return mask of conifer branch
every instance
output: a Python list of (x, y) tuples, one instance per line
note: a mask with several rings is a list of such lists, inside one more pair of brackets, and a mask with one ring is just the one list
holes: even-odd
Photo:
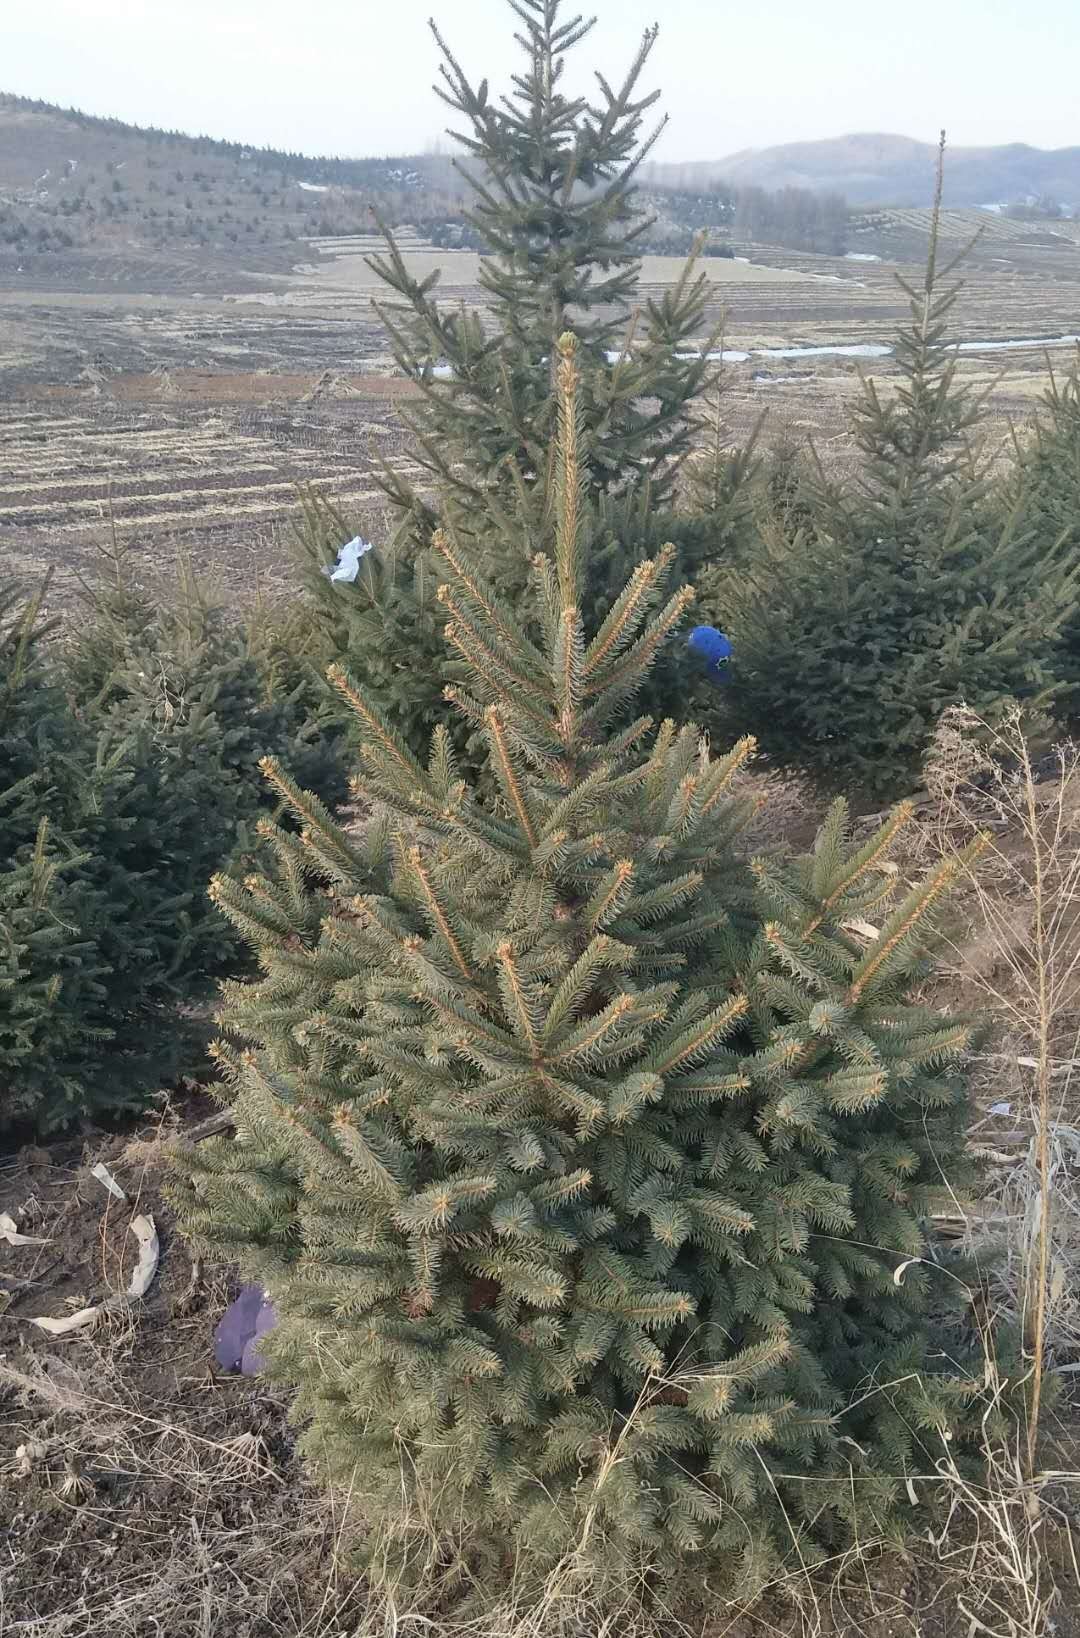
[(504, 724), (499, 709), (493, 705), (485, 712), (484, 719), (491, 747), (494, 754), (502, 786), (510, 800), (530, 847), (535, 850), (537, 843), (537, 836), (517, 770), (507, 744)]
[(420, 848), (415, 846), (408, 851), (408, 859), (414, 875), (420, 886), (430, 914), (448, 947), (460, 973), (471, 984), (475, 978), (433, 885)]

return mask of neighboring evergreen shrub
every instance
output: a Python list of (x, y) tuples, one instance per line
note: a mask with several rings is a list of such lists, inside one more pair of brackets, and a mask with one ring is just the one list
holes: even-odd
[(366, 824), (345, 831), (271, 759), (265, 773), (303, 829), (275, 833), (276, 873), (215, 882), (215, 896), (259, 959), (260, 977), (226, 987), (220, 1058), (236, 1132), (184, 1152), (176, 1195), (186, 1232), (269, 1287), (280, 1321), (265, 1341), (272, 1376), (295, 1386), (307, 1454), (362, 1502), (378, 1560), (445, 1530), (467, 1562), (488, 1550), (485, 1584), (512, 1560), (544, 1570), (570, 1551), (621, 1590), (628, 1575), (722, 1572), (751, 1589), (789, 1562), (801, 1570), (852, 1543), (913, 1527), (906, 1475), (932, 1473), (941, 1438), (970, 1385), (929, 1344), (928, 1305), (946, 1283), (921, 1256), (933, 1202), (964, 1179), (966, 1025), (912, 1000), (926, 973), (923, 938), (934, 907), (961, 865), (953, 860), (894, 905), (886, 854), (907, 810), (855, 849), (836, 805), (810, 858), (742, 864), (732, 846), (753, 804), (738, 788), (752, 742), (715, 756), (696, 728), (632, 720), (637, 692), (691, 601), (686, 588), (668, 594), (671, 550), (639, 564), (602, 622), (582, 618), (588, 544), (573, 339), (562, 341), (558, 506), (519, 607), (487, 578), (469, 539), (438, 535), (450, 647), (469, 671), (454, 704), (485, 735), (492, 799), (459, 777), (445, 724), (422, 763), (343, 668), (331, 678), (356, 720)]
[(0, 1126), (25, 1122), (45, 1131), (90, 1114), (106, 1118), (145, 1104), (161, 1086), (205, 1061), (198, 1014), (221, 974), (237, 970), (245, 955), (242, 943), (207, 895), (210, 876), (224, 870), (240, 875), (257, 861), (257, 822), (278, 810), (258, 771), (259, 758), (270, 751), (333, 801), (346, 793), (343, 767), (330, 738), (304, 724), (306, 706), (295, 691), (277, 693), (246, 621), (200, 592), (186, 572), (174, 597), (156, 598), (129, 583), (117, 558), (112, 577), (92, 594), (79, 617), (43, 645), (35, 602), (24, 608), (14, 587), (0, 607), (3, 697), (0, 730), (0, 931), (4, 950), (0, 994)]
[[(1026, 527), (1050, 549), (1061, 546), (1071, 567), (1080, 564), (1080, 362), (1075, 363), (1060, 383), (1053, 375), (1028, 438), (1018, 443), (1015, 466), (1008, 470), (1002, 484), (1002, 505), (1007, 508), (1019, 507)], [(1060, 713), (1074, 722), (1080, 708), (1080, 619), (1074, 610), (1063, 627), (1058, 665), (1070, 688), (1060, 701)]]
[[(88, 741), (45, 655), (48, 627), (38, 622), (43, 591), (28, 600), (14, 583), (0, 593), (0, 1128), (25, 1122), (44, 1132), (94, 1108), (119, 1109), (145, 1099), (153, 1061), (147, 1057), (146, 1023), (131, 990), (153, 983), (157, 971), (152, 928), (142, 922), (143, 885), (97, 847), (118, 830), (131, 775), (130, 763), (93, 737)], [(171, 1028), (170, 1054), (180, 1033)]]
[[(169, 733), (183, 734), (226, 773), (231, 791), (223, 806), (237, 810), (227, 822), (257, 813), (266, 800), (256, 765), (268, 747), (325, 800), (336, 806), (348, 794), (336, 731), (320, 718), (319, 705), (329, 691), (277, 609), (258, 598), (248, 606), (230, 603), (206, 575), (197, 575), (190, 563), (181, 562), (175, 584), (152, 589), (132, 581), (124, 550), (107, 557), (109, 572), (89, 590), (86, 605), (64, 648), (64, 676), (83, 719), (151, 724), (163, 745)], [(244, 792), (231, 801), (233, 785)]]
[(912, 318), (895, 343), (896, 388), (882, 393), (872, 378), (864, 378), (852, 414), (853, 437), (865, 460), (859, 479), (846, 485), (802, 479), (794, 504), (810, 511), (810, 523), (794, 535), (781, 528), (763, 531), (760, 551), (745, 572), (719, 576), (724, 623), (735, 647), (724, 719), (732, 729), (756, 733), (772, 763), (806, 773), (824, 786), (879, 800), (911, 790), (941, 711), (961, 701), (992, 722), (1012, 698), (1038, 707), (1054, 697), (1063, 682), (1059, 658), (1061, 634), (1076, 614), (1080, 563), (1019, 503), (1004, 517), (994, 487), (970, 455), (965, 438), (979, 420), (979, 405), (957, 375), (957, 353), (946, 341), (948, 319), (960, 287), (940, 291), (937, 269), (937, 211), (924, 282), (919, 291), (907, 286)]

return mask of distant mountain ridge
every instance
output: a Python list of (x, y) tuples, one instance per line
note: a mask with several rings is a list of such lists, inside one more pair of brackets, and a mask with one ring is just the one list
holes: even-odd
[[(657, 162), (648, 166), (648, 178), (654, 185), (703, 188), (715, 180), (738, 186), (761, 186), (772, 190), (789, 186), (842, 193), (852, 205), (922, 206), (932, 202), (937, 144), (889, 133), (853, 133), (841, 137), (742, 150), (715, 161), (694, 161), (677, 165)], [(1065, 205), (1080, 205), (1080, 145), (1048, 151), (1017, 142), (1001, 146), (953, 147), (947, 149), (945, 203), (954, 207), (1011, 202), (1033, 196), (1051, 198)]]

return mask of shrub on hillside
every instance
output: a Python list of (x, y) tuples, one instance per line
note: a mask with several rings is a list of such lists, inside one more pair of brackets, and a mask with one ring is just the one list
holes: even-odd
[[(303, 828), (276, 836), (277, 872), (243, 884), (221, 878), (215, 895), (260, 960), (259, 979), (227, 987), (222, 1061), (236, 1132), (183, 1154), (178, 1202), (189, 1235), (269, 1287), (279, 1320), (264, 1342), (274, 1377), (296, 1385), (308, 1454), (362, 1502), (376, 1560), (446, 1534), (464, 1562), (549, 1568), (569, 1554), (623, 1591), (627, 1575), (725, 1574), (756, 1588), (789, 1560), (800, 1570), (860, 1539), (903, 1531), (913, 1513), (905, 1474), (928, 1472), (965, 1391), (928, 1345), (928, 1301), (942, 1285), (920, 1255), (934, 1198), (964, 1174), (966, 1025), (912, 1001), (925, 969), (921, 934), (958, 861), (889, 907), (896, 878), (881, 867), (904, 812), (857, 849), (836, 806), (809, 858), (744, 865), (732, 845), (753, 804), (737, 788), (750, 742), (715, 756), (696, 729), (636, 719), (636, 693), (691, 597), (668, 587), (672, 550), (638, 564), (604, 620), (582, 615), (588, 544), (573, 344), (563, 341), (559, 503), (519, 604), (488, 580), (470, 539), (439, 535), (449, 646), (468, 672), (454, 703), (485, 738), (490, 795), (459, 776), (445, 725), (421, 763), (342, 668), (332, 678), (357, 723), (359, 789), (375, 818), (361, 834), (345, 832), (272, 761), (266, 775)], [(858, 931), (869, 914), (883, 921), (876, 940)]]

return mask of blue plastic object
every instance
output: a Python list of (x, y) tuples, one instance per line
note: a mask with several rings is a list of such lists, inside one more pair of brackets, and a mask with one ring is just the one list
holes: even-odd
[(719, 685), (727, 681), (726, 667), (733, 651), (731, 641), (714, 626), (703, 625), (694, 628), (688, 635), (687, 644), (696, 657), (705, 662), (705, 672), (710, 681)]

